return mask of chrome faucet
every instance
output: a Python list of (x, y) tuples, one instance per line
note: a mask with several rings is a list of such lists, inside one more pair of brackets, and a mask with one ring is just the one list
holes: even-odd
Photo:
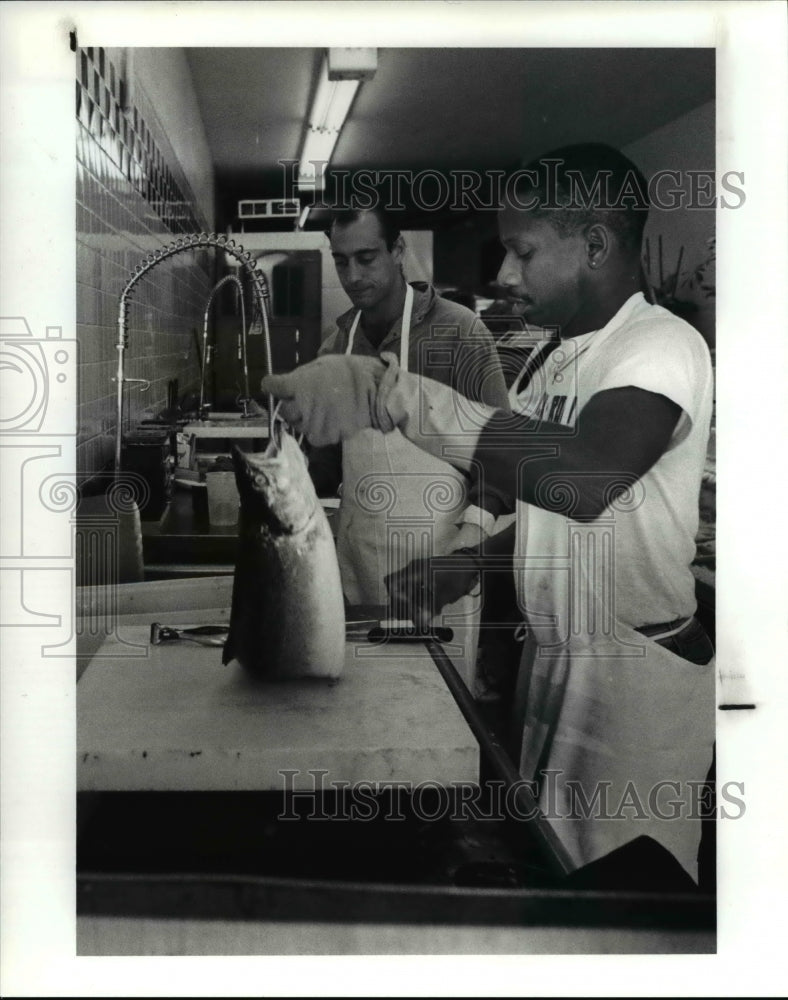
[(249, 397), (249, 386), (247, 352), (247, 334), (244, 299), (243, 294), (243, 286), (239, 278), (232, 273), (224, 277), (214, 286), (207, 301), (204, 316), (203, 343), (203, 361), (201, 367), (201, 375), (199, 405), (199, 415), (202, 420), (205, 408), (204, 399), (205, 373), (210, 360), (212, 347), (208, 345), (208, 325), (211, 306), (218, 291), (228, 283), (234, 283), (237, 287), (240, 295), (241, 327), (238, 343), (238, 359), (242, 367), (244, 383), (244, 395), (240, 401), (246, 417)]
[[(152, 253), (135, 267), (134, 273), (124, 288), (120, 298), (118, 320), (118, 341), (116, 347), (118, 354), (117, 374), (114, 380), (117, 386), (116, 399), (115, 474), (116, 479), (121, 471), (122, 430), (123, 421), (124, 383), (138, 381), (125, 378), (125, 353), (129, 346), (128, 325), (128, 306), (131, 293), (140, 280), (159, 263), (175, 255), (196, 249), (212, 247), (224, 251), (237, 260), (245, 269), (252, 283), (252, 289), (263, 321), (266, 370), (268, 374), (272, 373), (270, 334), (267, 305), (269, 298), (268, 284), (264, 275), (256, 268), (254, 257), (226, 235), (201, 233), (182, 237)], [(269, 395), (268, 406), (269, 436), (274, 439), (274, 399)], [(248, 397), (248, 372), (246, 368), (244, 347), (244, 363)]]

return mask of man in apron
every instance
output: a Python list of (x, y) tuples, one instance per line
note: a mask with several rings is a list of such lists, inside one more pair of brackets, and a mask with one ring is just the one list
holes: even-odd
[[(645, 179), (628, 159), (606, 146), (589, 144), (558, 150), (523, 169), (498, 217), (499, 235), (507, 254), (498, 277), (529, 323), (558, 330), (560, 341), (544, 358), (515, 414), (497, 413), (457, 401), (456, 394), (399, 371), (392, 355), (376, 366), (358, 363), (318, 373), (344, 385), (342, 406), (318, 396), (315, 370), (302, 369), (292, 381), (271, 388), (287, 398), (289, 418), (325, 442), (365, 427), (397, 427), (409, 440), (434, 453), (440, 441), (465, 439), (465, 460), (454, 447), (451, 462), (473, 471), (478, 482), (512, 496), (516, 523), (481, 547), (477, 571), (495, 551), (513, 551), (515, 583), (526, 632), (514, 708), (521, 737), (516, 755), (522, 777), (537, 784), (539, 805), (577, 868), (589, 864), (645, 835), (666, 848), (690, 877), (697, 880), (702, 788), (714, 753), (714, 651), (696, 619), (692, 563), (698, 520), (698, 498), (712, 408), (712, 371), (708, 349), (698, 332), (666, 310), (646, 303), (641, 290), (640, 246), (648, 209)], [(413, 563), (388, 581), (394, 593), (422, 595), (412, 608), (415, 620), (471, 588), (477, 575), (464, 552), (455, 574), (437, 573), (430, 562)]]
[[(469, 476), (412, 444), (397, 430), (384, 434), (375, 429), (364, 429), (338, 446), (313, 450), (309, 465), (319, 493), (333, 493), (341, 481), (341, 503), (338, 514), (337, 549), (345, 596), (351, 605), (389, 605), (384, 578), (414, 559), (438, 555), (479, 543), (490, 529), (499, 506), (495, 498), (469, 492)], [(407, 284), (402, 272), (403, 240), (393, 215), (379, 208), (369, 211), (336, 211), (329, 233), (333, 257), (340, 282), (354, 307), (338, 318), (335, 329), (327, 335), (319, 353), (377, 358), (383, 350), (395, 353), (401, 371), (423, 374), (493, 407), (507, 407), (506, 387), (491, 335), (470, 309), (441, 298), (425, 283)], [(454, 640), (447, 651), (471, 688), (478, 636), (479, 597), (464, 595), (442, 612), (442, 623), (452, 628)]]

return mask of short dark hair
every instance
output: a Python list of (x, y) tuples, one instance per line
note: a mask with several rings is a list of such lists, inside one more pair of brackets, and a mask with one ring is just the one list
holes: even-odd
[(389, 252), (393, 249), (394, 245), (401, 233), (399, 216), (391, 211), (384, 208), (382, 203), (378, 202), (370, 208), (366, 209), (347, 207), (336, 208), (331, 212), (330, 223), (326, 235), (330, 238), (331, 232), (335, 226), (345, 226), (357, 221), (366, 214), (373, 214), (378, 220), (382, 236)]
[[(541, 156), (511, 174), (516, 203), (537, 215), (548, 219), (562, 236), (569, 236), (596, 223), (603, 223), (614, 233), (623, 249), (632, 252), (639, 251), (650, 205), (647, 181), (635, 164), (615, 148), (601, 143), (585, 143), (563, 147)], [(521, 196), (528, 196), (528, 202), (521, 201)]]

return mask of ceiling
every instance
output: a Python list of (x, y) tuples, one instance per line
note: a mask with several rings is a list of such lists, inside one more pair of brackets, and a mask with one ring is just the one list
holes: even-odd
[[(379, 48), (375, 78), (361, 85), (331, 161), (338, 168), (479, 169), (505, 169), (571, 141), (600, 141), (623, 147), (715, 97), (715, 49), (579, 49)], [(323, 49), (272, 48), (190, 49), (187, 55), (215, 167), (220, 215), (239, 197), (276, 197), (284, 192), (279, 159), (297, 159), (309, 102), (315, 87)]]

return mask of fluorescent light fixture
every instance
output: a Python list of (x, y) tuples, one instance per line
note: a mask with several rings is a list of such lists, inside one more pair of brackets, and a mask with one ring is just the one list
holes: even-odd
[(338, 133), (314, 133), (310, 131), (307, 135), (302, 149), (299, 166), (298, 179), (299, 187), (308, 187), (322, 190), (324, 183), (324, 174), (333, 153), (338, 137)]
[(346, 118), (360, 81), (356, 79), (336, 80), (328, 80), (327, 65), (324, 59), (317, 91), (310, 113), (309, 125), (312, 130), (340, 132)]
[(376, 72), (378, 63), (378, 52), (376, 48), (329, 48), (328, 53), (328, 76), (330, 80), (368, 80), (373, 78)]
[(307, 130), (300, 157), (298, 180), (299, 184), (319, 189), (323, 188), (324, 172), (330, 160), (359, 85), (359, 79), (329, 80), (327, 59), (323, 58), (317, 90), (307, 120)]

